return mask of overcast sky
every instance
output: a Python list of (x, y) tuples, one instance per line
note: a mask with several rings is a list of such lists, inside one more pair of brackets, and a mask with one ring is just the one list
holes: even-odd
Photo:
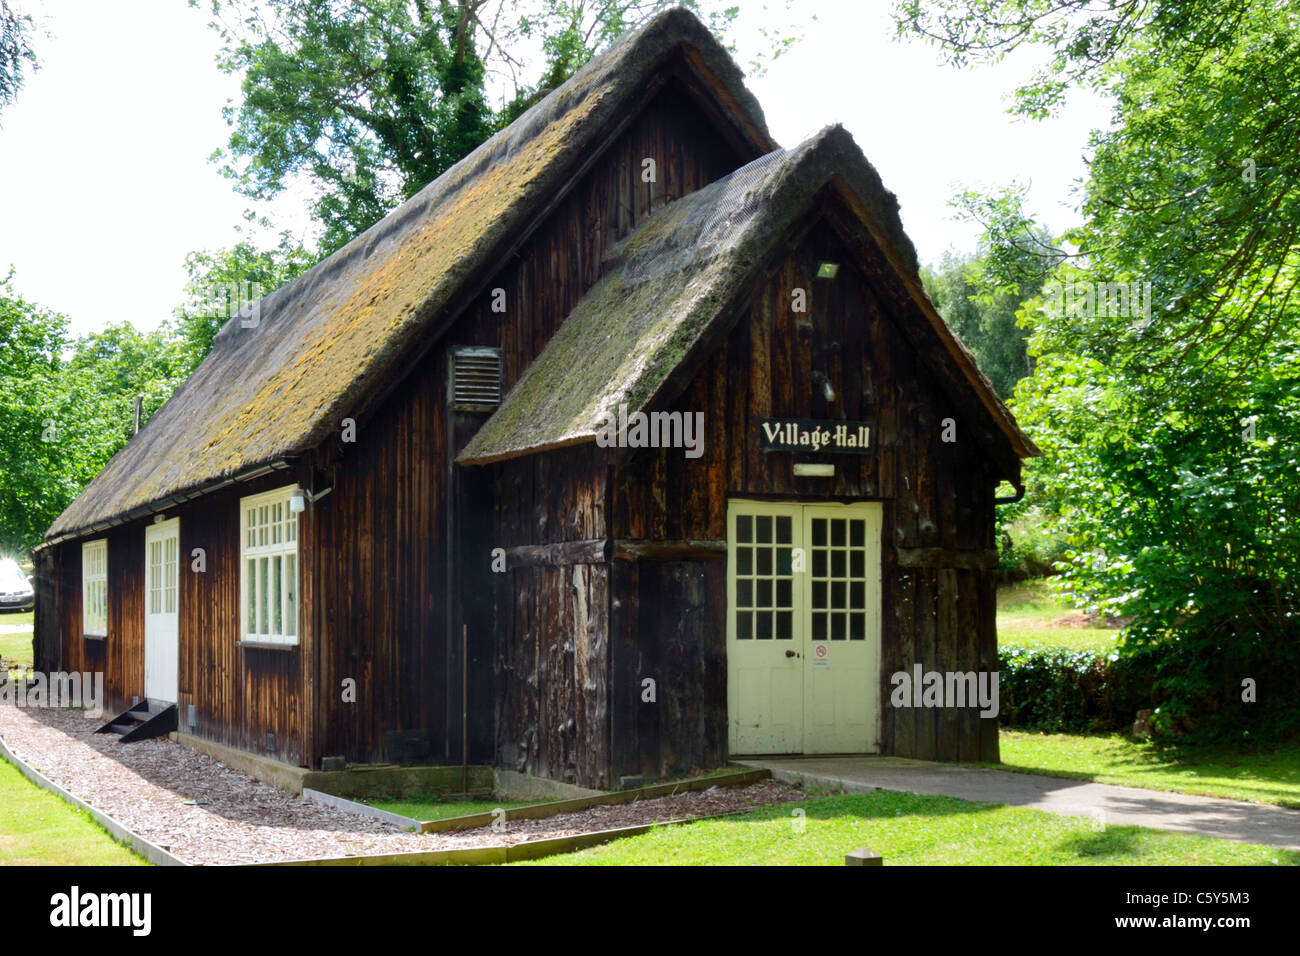
[[(126, 320), (141, 328), (154, 328), (181, 301), (187, 251), (232, 245), (249, 200), (236, 195), (208, 157), (229, 135), (220, 108), (238, 95), (238, 81), (219, 72), (213, 62), (218, 43), (203, 14), (180, 0), (24, 0), (18, 8), (36, 13), (51, 36), (35, 38), (42, 69), (30, 77), (17, 103), (0, 115), (0, 276), (15, 266), (14, 287), (25, 297), (68, 316), (77, 335)], [(974, 246), (976, 228), (954, 222), (948, 200), (961, 187), (989, 188), (1018, 180), (1031, 183), (1031, 208), (1056, 232), (1075, 222), (1072, 184), (1084, 174), (1083, 154), (1089, 130), (1104, 124), (1109, 110), (1097, 100), (1077, 95), (1057, 121), (1030, 123), (1014, 120), (1005, 113), (1005, 95), (1031, 72), (1032, 60), (1017, 56), (995, 66), (961, 71), (941, 66), (935, 49), (915, 41), (895, 42), (888, 0), (796, 0), (794, 12), (816, 11), (800, 43), (750, 83), (777, 141), (789, 147), (830, 122), (846, 125), (901, 203), (903, 223), (923, 262), (936, 261), (948, 247), (964, 252)], [(310, 234), (302, 193), (263, 208), (282, 227)], [(746, 1), (738, 40), (742, 64), (760, 45), (753, 26), (764, 21), (761, 4)]]

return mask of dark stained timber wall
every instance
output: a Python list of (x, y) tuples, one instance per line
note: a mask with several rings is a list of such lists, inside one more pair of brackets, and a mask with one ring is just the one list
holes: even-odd
[[(304, 695), (304, 662), (311, 655), (313, 634), (309, 602), (300, 590), (299, 645), (278, 650), (241, 646), (239, 500), (243, 497), (296, 483), (298, 475), (284, 471), (190, 505), (181, 512), (180, 531), (180, 729), (185, 732), (188, 706), (195, 705), (196, 735), (256, 753), (270, 755), (294, 765), (306, 763), (308, 726)], [(309, 579), (312, 533), (310, 511), (298, 516), (300, 581)], [(207, 571), (194, 571), (194, 550), (203, 548)], [(268, 733), (273, 735), (273, 746), (268, 748)], [(137, 536), (143, 542), (142, 525)]]

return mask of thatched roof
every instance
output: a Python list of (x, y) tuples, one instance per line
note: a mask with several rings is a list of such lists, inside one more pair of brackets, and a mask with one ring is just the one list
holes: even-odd
[(852, 203), (910, 294), (925, 334), (938, 335), (960, 378), (964, 377), (1020, 457), (1038, 452), (1022, 433), (968, 353), (950, 333), (919, 286), (915, 250), (903, 232), (896, 202), (846, 130), (834, 125), (794, 149), (773, 151), (720, 180), (661, 209), (610, 255), (616, 266), (586, 295), (459, 456), (461, 464), (480, 464), (593, 440), (609, 411), (626, 402), (629, 413), (656, 406), (677, 367), (698, 359), (699, 346), (715, 323), (726, 320), (759, 264), (827, 186), (834, 184)]
[(464, 284), (486, 277), (484, 271), (576, 178), (571, 174), (603, 144), (666, 62), (681, 55), (758, 154), (773, 148), (757, 103), (744, 87), (738, 67), (706, 29), (688, 11), (666, 11), (586, 65), (573, 78), (369, 230), (305, 274), (261, 301), (258, 327), (243, 328), (237, 315), (222, 328), (208, 357), (49, 528), (47, 542), (85, 533), (147, 512), (168, 498), (181, 497), (315, 447), (382, 387), (419, 341), (447, 317), (440, 313)]

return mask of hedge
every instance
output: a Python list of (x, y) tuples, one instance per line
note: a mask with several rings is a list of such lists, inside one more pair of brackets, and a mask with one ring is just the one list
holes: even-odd
[(1114, 731), (1131, 729), (1138, 709), (1155, 707), (1158, 703), (1153, 697), (1154, 668), (1148, 659), (1140, 657), (1113, 658), (1099, 652), (1050, 647), (999, 647), (999, 719), (1003, 726), (1055, 732)]

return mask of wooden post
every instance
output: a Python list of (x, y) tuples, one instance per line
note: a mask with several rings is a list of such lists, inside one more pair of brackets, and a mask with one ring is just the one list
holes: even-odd
[(883, 860), (880, 855), (871, 851), (865, 847), (860, 847), (847, 854), (845, 858), (845, 865), (850, 866), (879, 866), (883, 865)]
[(467, 625), (462, 625), (462, 717), (461, 721), (462, 733), (462, 789), (467, 800), (469, 796), (468, 785), (468, 725), (467, 686), (468, 682), (467, 649)]

